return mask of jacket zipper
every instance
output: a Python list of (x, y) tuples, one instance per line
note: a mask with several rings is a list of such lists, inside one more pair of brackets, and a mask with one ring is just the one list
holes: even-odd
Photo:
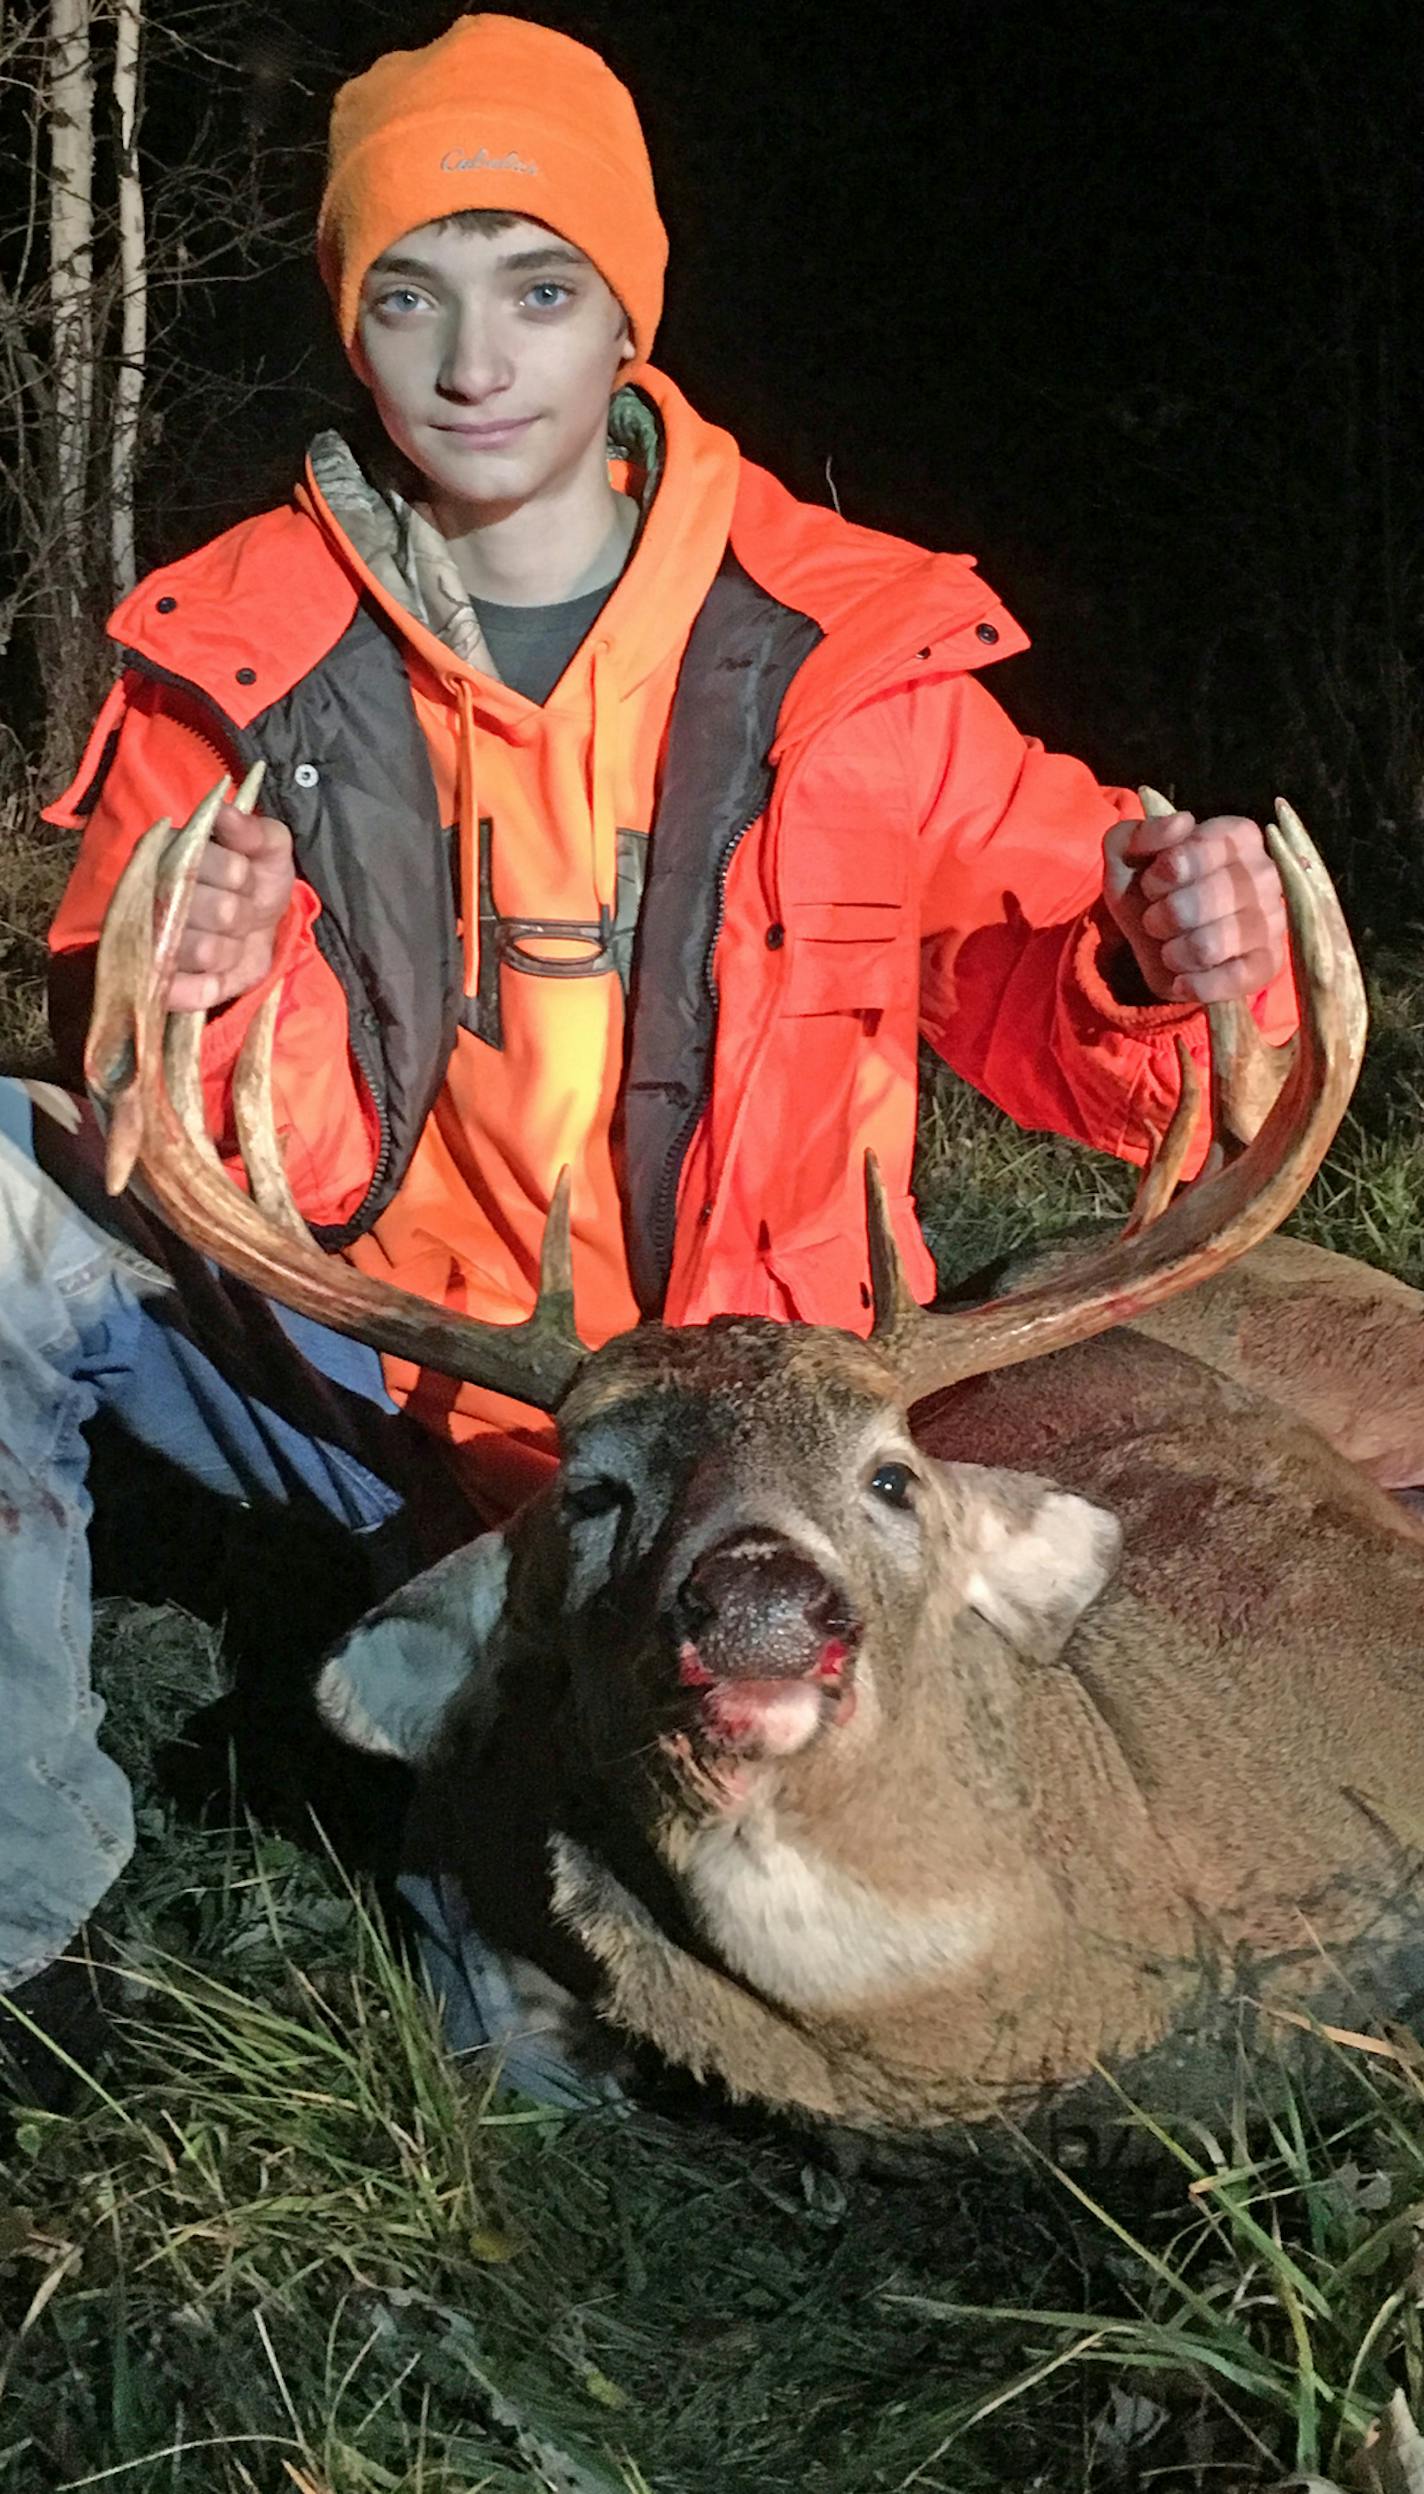
[[(213, 751), (226, 770), (231, 754), (246, 768), (262, 757), (260, 746), (242, 731), (211, 694), (196, 682), (158, 664), (143, 653), (127, 647), (120, 652), (123, 662), (147, 677), (181, 692), (217, 721), (226, 743), (212, 739)], [(378, 1122), (378, 1151), (374, 1170), (365, 1198), (346, 1223), (333, 1226), (335, 1235), (342, 1240), (359, 1235), (358, 1224), (373, 1198), (377, 1196), (388, 1174), (392, 1149), (392, 1138), (377, 1068), (359, 1035), (360, 1019), (348, 992), (348, 1038), (352, 1054), (372, 1102)], [(316, 941), (343, 990), (339, 968), (322, 945), (318, 918)]]
[[(378, 1126), (378, 1149), (370, 1183), (361, 1203), (347, 1221), (330, 1227), (330, 1242), (336, 1248), (361, 1234), (360, 1225), (368, 1207), (384, 1188), (389, 1172), (393, 1149), (393, 1141), (374, 1060), (368, 1055), (363, 1041), (358, 1037), (359, 1017), (351, 1008), (351, 1001), (348, 995), (348, 1043), (375, 1110)], [(340, 973), (325, 953), (318, 933), (315, 940), (339, 981)]]

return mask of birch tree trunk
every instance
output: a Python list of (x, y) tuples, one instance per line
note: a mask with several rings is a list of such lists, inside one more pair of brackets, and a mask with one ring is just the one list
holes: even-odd
[(145, 375), (148, 299), (145, 206), (137, 159), (138, 65), (142, 0), (116, 0), (113, 82), (118, 151), (117, 186), (120, 298), (119, 359), (110, 406), (110, 546), (112, 594), (117, 598), (129, 592), (136, 580), (134, 508), (140, 414)]
[(82, 623), (86, 564), (87, 474), (93, 401), (94, 359), (93, 322), (93, 76), (90, 43), (89, 0), (51, 0), (49, 26), (50, 238), (58, 534), (56, 590), (64, 621), (78, 630)]

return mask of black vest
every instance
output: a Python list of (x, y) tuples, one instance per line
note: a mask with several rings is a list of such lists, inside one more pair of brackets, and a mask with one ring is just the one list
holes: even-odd
[[(465, 1007), (449, 846), (398, 640), (374, 610), (363, 605), (326, 658), (242, 730), (195, 684), (182, 688), (210, 714), (243, 770), (260, 757), (267, 765), (261, 804), (293, 831), (297, 872), (321, 898), (314, 938), (348, 998), (351, 1048), (379, 1117), (380, 1151), (365, 1200), (348, 1222), (314, 1232), (321, 1246), (337, 1250), (370, 1228), (397, 1192), (441, 1085)], [(678, 679), (630, 971), (627, 1052), (621, 1107), (627, 1245), (634, 1288), (644, 1315), (660, 1312), (671, 1266), (678, 1174), (709, 1095), (718, 1003), (713, 964), (728, 870), (739, 841), (765, 810), (773, 777), (767, 757), (788, 683), (822, 636), (815, 622), (760, 590), (729, 551), (691, 630)], [(124, 652), (126, 664), (152, 676), (162, 674), (142, 653)]]

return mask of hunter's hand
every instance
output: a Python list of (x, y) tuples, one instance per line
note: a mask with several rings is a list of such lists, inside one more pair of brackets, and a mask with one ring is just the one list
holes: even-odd
[(1132, 950), (1149, 991), (1160, 1001), (1203, 1004), (1253, 995), (1268, 984), (1286, 960), (1286, 924), (1283, 892), (1258, 824), (1245, 818), (1224, 815), (1198, 823), (1190, 813), (1179, 811), (1159, 818), (1119, 822), (1105, 838), (1104, 904)]
[(227, 803), (216, 814), (213, 834), (200, 858), (190, 913), (176, 955), (168, 1002), (172, 1009), (206, 1011), (246, 993), (265, 977), (271, 966), (277, 931), (288, 907), (294, 883), (292, 834), (281, 821), (259, 814), (244, 815)]

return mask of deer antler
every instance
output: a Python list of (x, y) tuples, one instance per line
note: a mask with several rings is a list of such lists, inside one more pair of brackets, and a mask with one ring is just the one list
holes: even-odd
[[(198, 1061), (204, 1015), (167, 1012), (164, 998), (202, 852), (228, 784), (216, 787), (176, 833), (166, 818), (153, 826), (136, 847), (110, 903), (101, 935), (85, 1068), (90, 1095), (108, 1127), (106, 1184), (115, 1195), (137, 1174), (163, 1220), (227, 1271), (287, 1306), (373, 1346), (551, 1412), (588, 1354), (575, 1330), (567, 1171), (557, 1186), (544, 1233), (536, 1308), (522, 1324), (495, 1327), (457, 1314), (369, 1276), (315, 1246), (291, 1196), (271, 1104), (271, 1051), (280, 997), (266, 998), (245, 1039), (234, 1076), (234, 1113), (250, 1196), (230, 1181), (204, 1128)], [(249, 775), (235, 802), (251, 810), (261, 772)]]
[[(1272, 1231), (1298, 1202), (1329, 1147), (1358, 1075), (1368, 1022), (1363, 983), (1333, 885), (1298, 819), (1282, 799), (1266, 836), (1285, 890), (1294, 969), (1302, 1016), (1300, 1042), (1273, 1108), (1238, 1157), (1157, 1209), (1150, 1173), (1125, 1233), (1051, 1279), (973, 1308), (928, 1314), (914, 1303), (903, 1276), (873, 1155), (866, 1163), (875, 1316), (873, 1336), (915, 1401), (953, 1383), (1033, 1358), (1116, 1325), (1208, 1277)], [(1169, 1195), (1185, 1149), (1195, 1112), (1183, 1103), (1157, 1159)]]

